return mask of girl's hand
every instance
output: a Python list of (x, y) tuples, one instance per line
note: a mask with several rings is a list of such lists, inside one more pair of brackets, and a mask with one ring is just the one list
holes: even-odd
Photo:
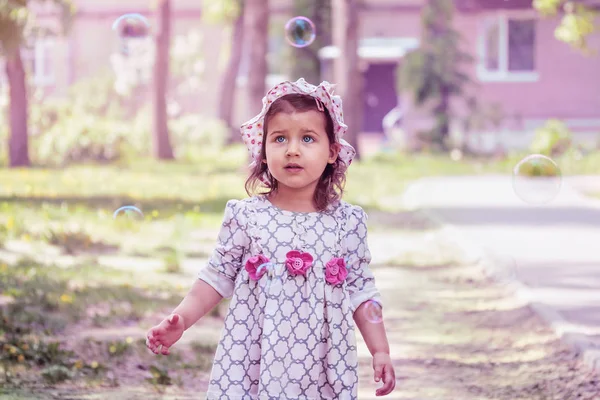
[(383, 378), (383, 386), (376, 390), (376, 396), (384, 396), (392, 392), (395, 387), (395, 380), (396, 382), (395, 374), (391, 359), (389, 354), (382, 352), (378, 352), (373, 355), (374, 380), (378, 382)]
[(158, 325), (150, 329), (147, 333), (146, 345), (150, 350), (156, 354), (161, 354), (166, 355), (170, 354), (169, 348), (181, 338), (185, 330), (185, 325), (182, 317), (178, 314), (172, 314)]

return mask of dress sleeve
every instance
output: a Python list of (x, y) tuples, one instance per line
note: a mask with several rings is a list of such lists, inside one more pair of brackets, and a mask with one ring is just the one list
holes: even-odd
[(348, 258), (347, 265), (348, 265), (347, 288), (349, 292), (353, 312), (363, 303), (369, 300), (374, 300), (381, 304), (381, 295), (376, 287), (374, 277), (369, 267), (371, 260), (371, 254), (368, 247), (367, 238), (367, 215), (361, 207), (357, 206), (353, 206), (348, 221), (346, 239), (346, 246)]
[(246, 231), (246, 217), (244, 214), (245, 207), (243, 202), (238, 200), (229, 200), (226, 205), (223, 221), (218, 237), (216, 246), (207, 264), (198, 274), (198, 278), (208, 283), (222, 296), (226, 298), (231, 298), (233, 292), (235, 280), (242, 266), (242, 262), (246, 249), (249, 247), (250, 241)]

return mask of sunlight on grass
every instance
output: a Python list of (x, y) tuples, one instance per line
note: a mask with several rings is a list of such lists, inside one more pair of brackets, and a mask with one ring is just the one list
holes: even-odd
[[(189, 208), (193, 205), (200, 205), (206, 212), (216, 212), (223, 209), (227, 199), (247, 197), (243, 187), (248, 161), (246, 149), (239, 144), (228, 148), (219, 153), (206, 153), (201, 163), (193, 164), (178, 162), (160, 163), (150, 160), (136, 160), (129, 167), (105, 166), (75, 166), (62, 169), (30, 169), (0, 170), (0, 196), (8, 199), (27, 198), (86, 203), (94, 207), (102, 205), (112, 211), (128, 203), (136, 203), (146, 214), (153, 203), (174, 208), (181, 206)], [(496, 173), (510, 174), (518, 161), (524, 157), (525, 153), (514, 154), (504, 160), (464, 159), (459, 162), (453, 160), (447, 155), (378, 153), (366, 159), (354, 162), (348, 171), (345, 200), (367, 208), (391, 210), (401, 208), (401, 196), (408, 184), (415, 179), (430, 176)], [(600, 168), (600, 153), (593, 153), (575, 161), (569, 154), (556, 159), (564, 175), (588, 173), (596, 173)]]
[[(0, 332), (0, 343), (10, 336), (9, 348), (0, 347), (0, 357), (10, 357), (10, 371), (25, 374), (37, 368), (36, 357), (46, 357), (36, 379), (57, 382), (71, 374), (76, 385), (118, 387), (120, 369), (132, 364), (127, 374), (134, 376), (126, 385), (129, 394), (136, 390), (147, 399), (150, 391), (164, 391), (166, 382), (177, 384), (183, 370), (201, 374), (210, 368), (215, 343), (198, 342), (174, 351), (172, 358), (157, 358), (146, 351), (143, 330), (157, 322), (181, 300), (214, 248), (226, 201), (247, 197), (243, 187), (248, 159), (246, 148), (238, 144), (218, 153), (206, 153), (198, 164), (175, 161), (161, 163), (147, 159), (133, 160), (130, 165), (76, 166), (60, 169), (0, 169), (0, 260), (0, 306), (12, 319), (0, 319), (7, 334)], [(383, 153), (352, 164), (348, 174), (345, 200), (372, 212), (373, 248), (390, 259), (375, 259), (373, 271), (393, 270), (395, 279), (380, 279), (380, 289), (403, 295), (387, 315), (390, 326), (401, 326), (401, 330), (390, 331), (390, 336), (402, 349), (402, 355), (424, 363), (426, 353), (446, 362), (476, 366), (491, 360), (499, 364), (542, 362), (552, 342), (548, 337), (520, 335), (512, 338), (512, 326), (522, 314), (513, 298), (502, 296), (502, 289), (479, 286), (484, 279), (453, 241), (416, 212), (404, 210), (402, 196), (409, 183), (426, 176), (497, 173), (508, 174), (524, 154), (515, 154), (500, 162), (469, 158), (457, 163), (444, 155), (407, 155)], [(72, 337), (64, 343), (77, 349), (77, 359), (71, 359), (47, 342), (41, 355), (32, 352), (16, 330), (30, 327), (36, 340), (60, 337), (61, 332), (103, 332), (106, 337), (127, 331), (132, 339), (110, 337), (87, 342)], [(576, 163), (566, 157), (556, 159), (564, 174), (598, 172), (600, 156), (592, 153)], [(440, 386), (425, 387), (419, 386), (405, 391), (423, 399), (434, 393), (450, 394)], [(112, 218), (115, 210), (124, 206), (136, 206), (143, 214), (143, 218)], [(211, 330), (221, 321), (228, 302), (224, 301), (207, 316)], [(398, 273), (413, 274), (408, 282), (397, 279)], [(430, 288), (434, 279), (449, 286)], [(14, 399), (42, 398), (17, 395), (10, 392)], [(496, 352), (490, 356), (482, 353), (485, 346)], [(498, 314), (506, 325), (493, 325)], [(14, 388), (23, 382), (9, 378)], [(401, 236), (408, 244), (395, 246)]]

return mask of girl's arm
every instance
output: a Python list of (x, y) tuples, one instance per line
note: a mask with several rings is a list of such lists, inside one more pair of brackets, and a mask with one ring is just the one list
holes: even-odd
[(186, 330), (211, 310), (220, 302), (223, 297), (210, 285), (201, 279), (197, 279), (192, 286), (187, 294), (178, 306), (174, 309), (173, 314), (179, 314), (183, 319)]
[(353, 315), (354, 320), (362, 335), (369, 350), (372, 355), (379, 352), (390, 354), (389, 344), (387, 338), (384, 326), (383, 321), (376, 323), (369, 321), (368, 316), (369, 313), (363, 308), (370, 302), (363, 302), (356, 310)]

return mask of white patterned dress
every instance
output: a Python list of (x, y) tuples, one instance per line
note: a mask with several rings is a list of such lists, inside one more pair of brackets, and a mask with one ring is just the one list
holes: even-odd
[[(368, 267), (371, 257), (367, 243), (366, 215), (362, 208), (340, 201), (322, 212), (293, 212), (276, 208), (263, 194), (242, 200), (230, 200), (227, 204), (217, 245), (206, 267), (197, 276), (211, 285), (224, 297), (232, 298), (214, 360), (206, 399), (279, 399), (356, 399), (358, 382), (356, 344), (353, 314), (360, 304), (371, 299), (382, 303), (372, 274)], [(315, 260), (305, 276), (289, 274), (285, 266), (286, 252), (297, 250), (310, 253)], [(259, 281), (252, 280), (244, 267), (247, 259), (258, 254), (266, 256), (274, 265), (273, 274), (264, 274)], [(348, 275), (344, 282), (334, 285), (325, 280), (325, 264), (334, 257), (346, 258)]]

